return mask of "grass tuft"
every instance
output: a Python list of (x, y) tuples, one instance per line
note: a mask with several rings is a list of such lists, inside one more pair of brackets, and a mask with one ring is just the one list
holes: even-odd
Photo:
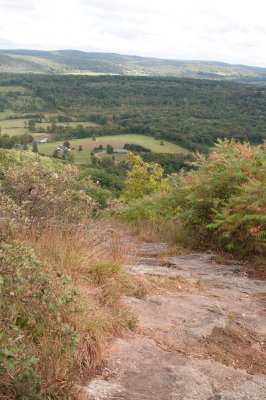
[(1, 290), (0, 305), (1, 313), (0, 342), (1, 346), (0, 357), (0, 391), (8, 400), (23, 399), (80, 399), (79, 388), (89, 378), (101, 370), (104, 364), (104, 356), (107, 343), (113, 336), (120, 336), (129, 330), (135, 329), (137, 322), (135, 317), (121, 299), (125, 294), (140, 296), (145, 296), (145, 286), (136, 278), (125, 271), (123, 265), (127, 252), (127, 247), (123, 245), (123, 237), (112, 233), (101, 224), (93, 223), (93, 229), (85, 231), (60, 231), (55, 228), (37, 229), (15, 235), (12, 241), (2, 244), (0, 258), (0, 286)]

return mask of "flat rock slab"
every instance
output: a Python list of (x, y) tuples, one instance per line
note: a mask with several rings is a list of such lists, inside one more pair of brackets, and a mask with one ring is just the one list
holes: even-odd
[(179, 273), (186, 273), (192, 275), (194, 274), (202, 277), (207, 278), (211, 275), (213, 277), (217, 277), (231, 275), (235, 274), (244, 276), (244, 270), (242, 265), (235, 263), (228, 265), (218, 264), (214, 262), (214, 256), (211, 254), (190, 254), (190, 255), (174, 257), (166, 257), (165, 260), (168, 264), (178, 268), (182, 268)]
[[(171, 292), (164, 294), (148, 296), (144, 299), (129, 297), (124, 299), (139, 319), (139, 329), (134, 338), (116, 340), (111, 347), (107, 362), (107, 367), (102, 376), (95, 379), (85, 388), (88, 400), (261, 400), (266, 398), (266, 377), (262, 375), (252, 375), (240, 369), (236, 370), (203, 357), (209, 358), (208, 348), (204, 354), (204, 343), (209, 340), (216, 342), (212, 335), (215, 330), (228, 327), (232, 321), (245, 332), (256, 335), (247, 345), (247, 349), (255, 344), (260, 349), (260, 342), (265, 342), (263, 336), (266, 332), (266, 318), (263, 318), (263, 293), (265, 293), (265, 282), (257, 279), (251, 279), (246, 276), (244, 267), (236, 262), (225, 265), (215, 263), (213, 254), (194, 254), (178, 257), (164, 257), (165, 265), (159, 258), (166, 249), (166, 243), (146, 243), (135, 247), (132, 254), (132, 264), (125, 267), (133, 274), (146, 274), (176, 277), (183, 276), (193, 283), (202, 281), (204, 291), (197, 293), (190, 291)], [(237, 359), (242, 348), (236, 347)], [(228, 351), (232, 351), (232, 346)]]
[(214, 327), (224, 328), (228, 322), (227, 314), (222, 310), (218, 300), (187, 292), (182, 292), (179, 294), (175, 294), (148, 296), (145, 300), (133, 298), (127, 298), (126, 300), (138, 317), (139, 323), (139, 331), (147, 336), (152, 337), (158, 343), (166, 348), (187, 353), (193, 352), (195, 354), (200, 354), (201, 349), (198, 344), (199, 340), (211, 335)]
[(197, 294), (185, 292), (178, 294), (161, 295), (151, 296), (147, 296), (145, 300), (133, 298), (128, 298), (127, 301), (138, 316), (139, 320), (139, 324), (141, 328), (148, 328), (166, 330), (170, 329), (175, 331), (176, 340), (181, 343), (187, 337), (198, 339), (202, 337), (210, 334), (215, 326), (224, 327), (227, 321), (227, 317), (217, 300)]
[(166, 249), (167, 245), (166, 243), (161, 243), (145, 243), (138, 247), (137, 251), (139, 255), (155, 256), (160, 254), (161, 253)]
[(165, 351), (158, 347), (153, 340), (145, 338), (137, 338), (126, 340), (119, 339), (114, 343), (109, 360), (109, 371), (114, 377), (109, 381), (98, 379), (90, 383), (85, 390), (89, 400), (210, 400), (261, 400), (266, 398), (266, 378), (261, 375), (250, 375), (241, 370), (234, 370), (214, 361), (192, 359)]
[(132, 273), (146, 275), (158, 275), (171, 276), (175, 276), (180, 275), (179, 272), (173, 269), (168, 268), (164, 266), (160, 266), (155, 261), (154, 264), (150, 263), (151, 264), (141, 264), (129, 265), (125, 266), (126, 270), (127, 270)]
[(235, 263), (228, 265), (218, 264), (213, 261), (213, 255), (209, 254), (194, 254), (186, 256), (166, 258), (166, 261), (177, 268), (182, 268), (175, 271), (179, 275), (190, 276), (196, 279), (200, 278), (203, 282), (208, 291), (207, 295), (220, 301), (221, 308), (234, 318), (241, 322), (241, 325), (257, 332), (263, 338), (266, 334), (266, 312), (265, 303), (263, 304), (264, 297), (262, 295), (266, 290), (265, 281), (257, 279), (252, 279), (246, 276), (242, 265)]
[(137, 257), (136, 260), (137, 265), (141, 265), (156, 266), (164, 266), (164, 265), (163, 261), (157, 258), (153, 257)]

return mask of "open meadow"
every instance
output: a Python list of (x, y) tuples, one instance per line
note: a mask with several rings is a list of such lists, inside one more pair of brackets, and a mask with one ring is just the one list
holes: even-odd
[[(28, 126), (29, 118), (9, 119), (3, 119), (8, 117), (13, 114), (5, 112), (0, 113), (0, 127), (2, 128), (1, 133), (4, 134), (8, 134), (9, 136), (22, 135), (29, 132)], [(57, 123), (57, 127), (64, 126), (62, 127), (69, 126), (74, 128), (81, 124), (84, 127), (94, 127), (98, 125), (91, 122), (86, 122), (74, 121), (72, 122), (63, 122)], [(51, 122), (42, 122), (40, 123), (36, 123), (36, 130), (43, 128), (46, 132), (47, 127), (51, 126)], [(2, 115), (2, 120), (1, 118)]]
[[(152, 137), (143, 135), (133, 134), (121, 134), (123, 135), (106, 136), (100, 137), (96, 140), (92, 140), (92, 138), (87, 138), (71, 140), (70, 141), (71, 148), (73, 152), (75, 161), (79, 162), (88, 163), (90, 159), (90, 153), (95, 147), (99, 147), (100, 144), (105, 148), (109, 144), (116, 148), (123, 148), (126, 143), (134, 144), (138, 144), (150, 149), (152, 152), (159, 153), (167, 153), (174, 154), (178, 153), (187, 154), (190, 152), (189, 151), (175, 144), (163, 140), (163, 146), (160, 140), (157, 140)], [(42, 143), (38, 145), (39, 151), (46, 155), (52, 155), (53, 151), (59, 146), (63, 144), (63, 141), (57, 141), (59, 142)], [(82, 146), (83, 150), (82, 151), (78, 151), (79, 146)], [(119, 155), (115, 155), (116, 159), (120, 160)]]

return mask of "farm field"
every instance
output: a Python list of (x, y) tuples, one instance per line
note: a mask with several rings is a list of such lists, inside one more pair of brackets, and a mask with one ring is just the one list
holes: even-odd
[(14, 115), (14, 111), (10, 110), (7, 110), (0, 112), (0, 124), (2, 120), (4, 120), (9, 117), (13, 115)]
[(122, 162), (120, 161), (124, 161), (126, 160), (128, 155), (126, 154), (119, 154), (115, 153), (111, 154), (107, 154), (106, 151), (102, 151), (104, 152), (97, 153), (97, 157), (101, 159), (102, 158), (104, 157), (112, 159), (110, 158), (114, 157), (115, 159), (115, 161)]
[(29, 132), (28, 128), (25, 127), (25, 124), (28, 125), (28, 119), (8, 119), (4, 120), (0, 120), (0, 127), (2, 128), (1, 133), (4, 134), (8, 134), (9, 136), (20, 135), (24, 134)]
[[(153, 138), (153, 137), (135, 134), (122, 134), (124, 135), (104, 136), (94, 140), (90, 138), (70, 140), (71, 148), (74, 148), (73, 152), (75, 161), (80, 162), (88, 163), (90, 159), (90, 153), (93, 149), (101, 144), (105, 148), (109, 144), (116, 148), (123, 148), (125, 143), (139, 144), (152, 150), (152, 152), (161, 153), (169, 153), (173, 154), (177, 153), (188, 154), (189, 151), (179, 146), (169, 142), (164, 141), (164, 145), (160, 145), (160, 141)], [(52, 155), (53, 151), (59, 146), (62, 145), (63, 141), (57, 141), (59, 142), (43, 143), (38, 145), (39, 151), (47, 155)], [(78, 148), (81, 144), (83, 148), (83, 151), (78, 151)], [(121, 155), (117, 155), (114, 157), (118, 160)], [(122, 157), (123, 159), (126, 157)]]
[(0, 92), (25, 92), (27, 89), (23, 87), (19, 86), (0, 86)]
[[(85, 122), (75, 121), (73, 122), (56, 122), (57, 126), (68, 126), (75, 127), (79, 125), (81, 125), (84, 127), (91, 127), (98, 126), (97, 124), (90, 122)], [(51, 122), (43, 122), (39, 123), (36, 123), (36, 127), (38, 128), (43, 127), (41, 128), (46, 128), (49, 126), (51, 126)]]
[[(0, 113), (0, 126), (2, 129), (1, 133), (4, 134), (8, 134), (9, 136), (20, 135), (24, 134), (29, 132), (28, 128), (24, 125), (28, 126), (28, 123), (29, 119), (22, 119), (24, 118), (18, 119), (4, 119), (13, 114), (6, 111), (7, 112)], [(92, 127), (97, 126), (97, 124), (90, 122), (82, 122), (76, 121), (74, 122), (63, 122), (57, 123), (57, 126), (68, 126), (75, 127), (81, 124), (84, 127)], [(49, 126), (51, 126), (51, 122), (44, 122), (40, 123), (36, 123), (36, 130), (40, 128), (46, 129)], [(1, 118), (1, 114), (4, 118), (2, 120)]]

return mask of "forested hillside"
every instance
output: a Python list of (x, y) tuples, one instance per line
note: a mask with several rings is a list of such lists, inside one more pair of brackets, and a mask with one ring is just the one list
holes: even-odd
[[(259, 87), (219, 81), (186, 79), (104, 76), (98, 77), (76, 76), (11, 74), (0, 74), (0, 117), (5, 118), (31, 118), (41, 121), (45, 112), (56, 116), (54, 123), (46, 130), (60, 138), (83, 137), (110, 135), (125, 133), (133, 133), (150, 135), (156, 138), (169, 140), (189, 150), (198, 149), (204, 151), (214, 144), (217, 138), (233, 138), (243, 141), (247, 140), (255, 144), (261, 143), (265, 137), (266, 131), (266, 93), (263, 87)], [(80, 121), (80, 126), (60, 126), (61, 121)], [(86, 121), (97, 125), (84, 127)]]
[(86, 74), (103, 74), (157, 76), (166, 76), (221, 80), (233, 80), (239, 82), (248, 82), (258, 84), (264, 84), (266, 81), (266, 68), (261, 68), (242, 65), (234, 65), (221, 62), (209, 61), (177, 60), (125, 55), (110, 53), (85, 52), (74, 50), (42, 51), (36, 50), (0, 50), (0, 72), (12, 72), (19, 73), (23, 72), (55, 74), (69, 74), (73, 73)]

